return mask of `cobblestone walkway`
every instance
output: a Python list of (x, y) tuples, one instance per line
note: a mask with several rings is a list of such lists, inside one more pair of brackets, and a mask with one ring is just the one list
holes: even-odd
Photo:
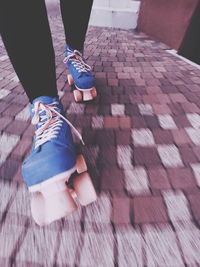
[(145, 266), (158, 267), (164, 266), (175, 267), (187, 266), (192, 267), (200, 266), (200, 152), (200, 70), (166, 52), (167, 47), (143, 34), (134, 33), (129, 31), (90, 27), (87, 35), (85, 55), (94, 69), (99, 97), (93, 104), (75, 104), (66, 82), (66, 71), (62, 62), (64, 38), (62, 25), (59, 18), (54, 17), (50, 20), (53, 34), (56, 56), (58, 89), (68, 117), (82, 132), (86, 145), (84, 152), (90, 172), (99, 195), (98, 201), (86, 208), (81, 208), (67, 218), (43, 228), (36, 226), (30, 217), (29, 195), (22, 181), (20, 170), (21, 162), (30, 149), (33, 132), (28, 113), (28, 101), (0, 41), (0, 166), (0, 266), (34, 267), (51, 266), (110, 267), (114, 266), (127, 267)]

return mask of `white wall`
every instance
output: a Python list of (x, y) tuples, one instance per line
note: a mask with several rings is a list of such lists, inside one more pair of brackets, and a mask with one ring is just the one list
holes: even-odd
[(90, 24), (93, 25), (98, 26), (113, 27), (125, 29), (135, 29), (137, 25), (138, 14), (140, 5), (140, 1), (128, 0), (94, 0), (94, 3), (92, 12), (90, 20)]
[[(92, 11), (89, 24), (91, 25), (98, 26), (110, 27), (126, 29), (135, 29), (137, 25), (138, 14), (140, 5), (140, 2), (136, 0), (94, 0), (93, 8)], [(46, 2), (48, 9), (51, 13), (55, 13), (58, 12), (59, 8), (59, 0), (46, 0)], [(80, 0), (83, 1), (85, 0)]]

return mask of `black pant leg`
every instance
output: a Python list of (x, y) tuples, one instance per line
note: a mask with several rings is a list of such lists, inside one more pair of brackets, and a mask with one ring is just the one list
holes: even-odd
[(15, 1), (11, 0), (0, 0), (0, 32), (9, 57), (18, 76), (31, 102), (35, 98), (42, 95), (57, 96), (55, 62), (55, 57), (50, 29), (44, 0), (19, 0)]
[(79, 50), (83, 50), (85, 38), (88, 26), (90, 16), (93, 3), (93, 0), (60, 0), (61, 13), (64, 27), (65, 31), (66, 43), (72, 47), (73, 48)]

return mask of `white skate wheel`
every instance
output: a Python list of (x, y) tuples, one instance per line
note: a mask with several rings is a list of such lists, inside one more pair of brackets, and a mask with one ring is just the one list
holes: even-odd
[(83, 101), (89, 101), (93, 99), (93, 96), (91, 91), (92, 90), (83, 92)]
[(74, 83), (74, 82), (73, 78), (71, 74), (68, 74), (67, 79), (68, 79), (68, 83), (71, 87)]
[(81, 205), (85, 206), (95, 201), (96, 201), (97, 197), (95, 190), (90, 177), (88, 173), (86, 172), (84, 172), (77, 176), (74, 180), (73, 187), (79, 201)]
[(81, 92), (78, 90), (74, 90), (73, 92), (75, 101), (77, 102), (81, 102), (83, 99), (83, 97), (82, 92)]
[(33, 218), (35, 221), (39, 226), (43, 226), (51, 223), (66, 216), (72, 212), (78, 207), (67, 188), (65, 191), (62, 191), (50, 196), (47, 198), (41, 193), (39, 192), (33, 193), (31, 201), (31, 210)]
[(79, 174), (87, 171), (87, 166), (84, 158), (83, 155), (78, 155), (77, 159), (76, 164), (77, 171)]

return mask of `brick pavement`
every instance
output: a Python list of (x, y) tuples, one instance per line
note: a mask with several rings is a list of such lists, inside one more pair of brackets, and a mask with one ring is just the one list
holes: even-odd
[(173, 266), (200, 266), (200, 213), (199, 209), (200, 197), (200, 70), (166, 52), (167, 47), (141, 33), (113, 29), (90, 27), (87, 36), (85, 54), (94, 71), (99, 96), (93, 104), (75, 104), (66, 81), (66, 71), (62, 62), (64, 37), (62, 25), (58, 16), (50, 19), (53, 34), (56, 59), (58, 89), (65, 107), (66, 115), (82, 132), (86, 145), (83, 149), (94, 183), (99, 195), (98, 201), (86, 208), (81, 208), (75, 213), (44, 228), (36, 227), (30, 216), (29, 195), (22, 181), (20, 169), (21, 162), (30, 149), (33, 132), (28, 113), (28, 101), (15, 74), (1, 42), (0, 47), (1, 54), (0, 59), (0, 166), (0, 266), (79, 266), (83, 267), (102, 266), (134, 266)]

